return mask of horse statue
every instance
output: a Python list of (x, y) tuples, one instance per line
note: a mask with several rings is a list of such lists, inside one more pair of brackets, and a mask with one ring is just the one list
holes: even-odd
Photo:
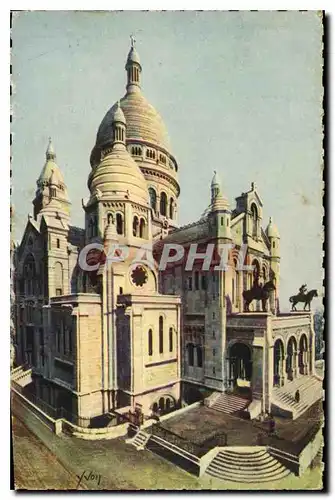
[(300, 293), (289, 298), (289, 302), (293, 304), (292, 305), (291, 311), (297, 311), (296, 306), (297, 303), (302, 302), (300, 303), (305, 303), (303, 310), (305, 311), (308, 304), (309, 309), (308, 309), (310, 312), (310, 305), (314, 297), (318, 297), (318, 294), (316, 289), (312, 289), (314, 290), (311, 290), (306, 293)]
[(249, 290), (243, 291), (244, 305), (244, 310), (249, 313), (249, 307), (250, 303), (254, 300), (262, 300), (262, 306), (263, 312), (266, 312), (266, 304), (269, 298), (272, 291), (276, 289), (276, 288), (272, 280), (266, 282), (263, 287), (256, 284)]

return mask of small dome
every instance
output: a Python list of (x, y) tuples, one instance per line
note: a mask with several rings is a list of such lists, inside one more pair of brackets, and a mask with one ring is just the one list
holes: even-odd
[(267, 225), (266, 232), (268, 238), (278, 238), (280, 237), (279, 232), (277, 227), (273, 222), (271, 217), (270, 216), (268, 227)]
[(134, 46), (132, 46), (128, 54), (126, 66), (129, 64), (127, 63), (136, 63), (140, 65), (140, 60), (139, 55)]
[(113, 122), (119, 122), (124, 124), (125, 126), (126, 124), (126, 120), (123, 112), (121, 106), (120, 108), (120, 103), (118, 100), (116, 107), (113, 117)]
[(111, 152), (106, 155), (95, 169), (91, 173), (88, 184), (92, 194), (98, 189), (103, 195), (111, 193), (113, 197), (129, 198), (130, 200), (138, 202), (145, 205), (148, 205), (149, 198), (146, 181), (141, 171), (126, 149), (125, 147), (119, 148), (114, 147)]
[(212, 212), (221, 211), (223, 210), (226, 211), (229, 209), (229, 203), (227, 199), (220, 194), (220, 195), (215, 198), (211, 206), (211, 210)]
[(52, 178), (53, 184), (60, 185), (64, 185), (64, 179), (61, 171), (55, 161), (56, 155), (50, 138), (49, 143), (46, 152), (46, 161), (39, 177), (37, 181), (37, 185), (40, 186), (45, 184), (49, 184)]

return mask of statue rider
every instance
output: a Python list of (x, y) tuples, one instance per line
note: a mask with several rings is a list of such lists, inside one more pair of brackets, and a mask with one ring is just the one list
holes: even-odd
[(299, 294), (302, 295), (306, 295), (307, 291), (307, 284), (303, 284), (299, 289)]

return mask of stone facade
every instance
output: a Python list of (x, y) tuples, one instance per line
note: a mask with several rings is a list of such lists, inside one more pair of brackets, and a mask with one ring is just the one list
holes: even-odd
[[(264, 411), (270, 408), (272, 386), (285, 384), (288, 379), (313, 372), (314, 336), (310, 315), (287, 317), (277, 316), (280, 276), (280, 236), (272, 220), (263, 230), (263, 204), (255, 183), (236, 199), (236, 207), (230, 208), (216, 173), (212, 181), (208, 205), (199, 221), (177, 228), (179, 187), (177, 162), (172, 154), (164, 125), (156, 110), (146, 101), (141, 90), (141, 63), (133, 45), (126, 61), (127, 83), (125, 96), (110, 108), (101, 122), (91, 156), (91, 171), (88, 177), (89, 197), (82, 202), (85, 218), (85, 228), (78, 228), (70, 225), (70, 203), (62, 173), (56, 162), (56, 155), (50, 140), (46, 154), (46, 160), (37, 184), (33, 216), (29, 216), (21, 244), (15, 251), (15, 277), (17, 340), (17, 362), (32, 365), (36, 381), (36, 394), (53, 406), (64, 408), (69, 414), (90, 417), (101, 415), (113, 409), (127, 409), (141, 404), (144, 413), (170, 411), (185, 401), (199, 399), (201, 391), (225, 391), (239, 386), (250, 391), (250, 398), (260, 400)], [(243, 291), (270, 281), (275, 284), (275, 291), (271, 293), (267, 312), (261, 312), (260, 301), (252, 303), (249, 313), (244, 313)], [(183, 245), (184, 258), (159, 271), (158, 262), (166, 243)], [(130, 255), (111, 265), (105, 257), (115, 244), (127, 246)], [(189, 272), (184, 266), (195, 242), (198, 254), (204, 255), (212, 248), (207, 269), (203, 270), (203, 259), (197, 255)], [(79, 257), (88, 244), (100, 249), (94, 253), (86, 252), (84, 263), (92, 267), (84, 269)], [(218, 268), (223, 243), (230, 246), (227, 256), (227, 266)], [(151, 264), (135, 258), (144, 244)], [(252, 266), (249, 271), (240, 269), (241, 264)]]

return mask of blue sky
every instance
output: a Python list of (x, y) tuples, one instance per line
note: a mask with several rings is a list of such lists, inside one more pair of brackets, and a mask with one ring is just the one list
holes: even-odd
[(52, 136), (58, 160), (67, 184), (72, 204), (72, 224), (82, 226), (85, 219), (80, 200), (88, 195), (87, 180), (90, 169), (89, 158), (99, 124), (108, 108), (125, 93), (125, 66), (131, 32), (135, 34), (143, 68), (143, 93), (161, 114), (168, 130), (173, 153), (179, 164), (180, 197), (179, 202), (179, 224), (185, 224), (198, 218), (209, 203), (211, 177), (214, 169), (219, 172), (223, 190), (233, 206), (235, 197), (248, 189), (254, 180), (264, 204), (264, 228), (272, 215), (281, 235), (281, 307), (286, 310), (288, 298), (303, 282), (321, 291), (323, 275), (321, 270), (322, 260), (322, 94), (321, 19), (314, 12), (63, 12), (22, 12), (15, 15), (13, 23), (12, 77), (14, 86), (13, 106), (13, 202), (15, 210), (14, 237), (21, 239), (36, 187), (36, 180), (43, 166), (48, 137)]

